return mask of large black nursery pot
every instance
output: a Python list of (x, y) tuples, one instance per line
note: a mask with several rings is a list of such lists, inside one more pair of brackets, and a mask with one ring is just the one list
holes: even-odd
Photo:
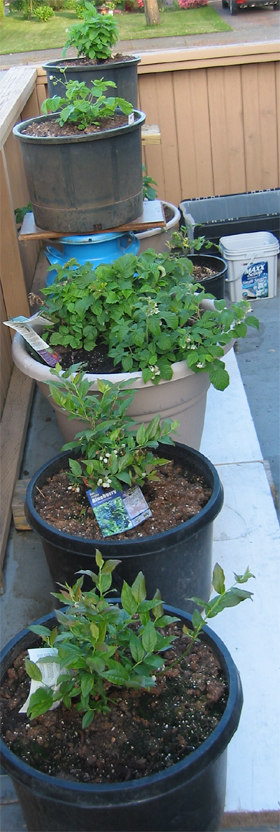
[(215, 272), (212, 276), (207, 278), (202, 281), (202, 285), (206, 292), (213, 294), (215, 298), (219, 300), (225, 298), (225, 281), (227, 273), (227, 262), (222, 258), (214, 255), (206, 254), (188, 254), (187, 257), (194, 265), (210, 268), (215, 270)]
[[(200, 638), (208, 643), (218, 657), (228, 682), (228, 701), (221, 719), (211, 735), (200, 747), (178, 763), (154, 775), (116, 784), (83, 784), (49, 776), (31, 767), (22, 761), (0, 739), (0, 748), (3, 767), (11, 777), (20, 802), (29, 832), (133, 832), (202, 832), (206, 830), (218, 830), (224, 809), (226, 783), (227, 747), (238, 726), (243, 702), (242, 689), (238, 672), (225, 644), (206, 626)], [(1, 681), (13, 662), (22, 651), (38, 644), (38, 636), (24, 629), (1, 652)], [(177, 608), (165, 606), (165, 612), (178, 615), (190, 627), (191, 617)], [(35, 623), (55, 627), (56, 620), (52, 612)]]
[(69, 452), (59, 455), (40, 469), (30, 482), (27, 490), (25, 511), (27, 518), (31, 526), (41, 539), (51, 575), (54, 582), (74, 584), (77, 570), (95, 570), (95, 551), (99, 548), (104, 559), (118, 558), (122, 561), (113, 576), (113, 585), (120, 592), (124, 578), (131, 586), (139, 571), (144, 572), (148, 597), (153, 597), (155, 590), (160, 587), (163, 600), (190, 612), (194, 606), (188, 599), (193, 596), (198, 596), (207, 601), (211, 590), (213, 523), (223, 504), (223, 489), (217, 471), (209, 460), (199, 452), (177, 442), (174, 446), (160, 445), (158, 451), (159, 455), (182, 464), (195, 473), (203, 476), (208, 486), (212, 487), (212, 494), (207, 504), (196, 516), (168, 531), (153, 536), (117, 541), (114, 537), (98, 540), (84, 538), (61, 532), (43, 520), (34, 508), (34, 499), (38, 489), (42, 488), (47, 479), (62, 469), (68, 467)]
[(134, 109), (134, 122), (117, 127), (92, 133), (53, 137), (40, 137), (23, 133), (30, 125), (41, 123), (53, 119), (53, 115), (42, 116), (22, 122), (14, 127), (13, 132), (20, 142), (28, 188), (36, 225), (42, 229), (65, 233), (83, 234), (116, 227), (141, 216), (143, 209), (142, 163), (141, 148), (141, 127), (145, 120), (145, 114)]
[[(71, 80), (83, 82), (90, 88), (93, 81), (98, 80), (113, 81), (116, 85), (115, 95), (129, 101), (136, 109), (138, 104), (138, 89), (137, 66), (140, 61), (140, 56), (125, 56), (116, 60), (110, 59), (94, 63), (90, 63), (88, 59), (78, 58), (70, 58), (50, 61), (43, 64), (43, 68), (46, 72), (49, 92), (50, 96), (58, 95), (64, 97), (65, 93), (65, 83)], [(104, 94), (108, 96), (112, 95), (112, 90), (109, 88)]]

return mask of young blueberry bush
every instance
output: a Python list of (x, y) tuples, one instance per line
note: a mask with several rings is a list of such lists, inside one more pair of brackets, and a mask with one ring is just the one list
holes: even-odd
[[(106, 599), (112, 583), (112, 572), (120, 561), (114, 560), (103, 561), (101, 553), (96, 551), (97, 573), (89, 570), (82, 573), (72, 588), (66, 583), (59, 593), (52, 593), (59, 601), (67, 605), (66, 609), (54, 611), (59, 625), (52, 630), (42, 625), (30, 626), (30, 630), (42, 638), (43, 642), (54, 649), (55, 655), (40, 659), (40, 662), (57, 662), (61, 671), (55, 687), (40, 685), (30, 698), (27, 713), (33, 719), (47, 712), (54, 704), (62, 700), (66, 708), (70, 709), (72, 705), (82, 714), (82, 728), (89, 726), (97, 712), (110, 712), (111, 686), (149, 690), (156, 685), (157, 677), (165, 673), (164, 654), (176, 637), (164, 630), (178, 620), (178, 616), (168, 616), (164, 611), (160, 594), (157, 590), (152, 600), (147, 600), (144, 574), (139, 572), (131, 587), (124, 580), (121, 595), (121, 606)], [(253, 577), (248, 567), (244, 575), (235, 575), (235, 584), (226, 591), (223, 569), (216, 563), (213, 575), (213, 585), (217, 594), (209, 603), (196, 599), (203, 609), (203, 615), (195, 609), (190, 630), (185, 625), (182, 630), (191, 637), (187, 649), (175, 664), (190, 652), (206, 622), (227, 607), (232, 607), (251, 597), (252, 593), (238, 587)], [(25, 663), (27, 674), (38, 683), (42, 682), (42, 675), (39, 667), (27, 657)], [(84, 574), (92, 579), (93, 588), (86, 593), (82, 590)]]

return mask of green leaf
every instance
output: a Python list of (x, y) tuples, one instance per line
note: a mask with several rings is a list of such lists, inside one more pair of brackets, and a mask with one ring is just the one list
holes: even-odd
[(225, 576), (223, 570), (220, 565), (216, 562), (213, 572), (213, 579), (212, 577), (213, 586), (215, 590), (219, 595), (222, 594), (225, 590)]
[(96, 550), (95, 558), (97, 566), (101, 569), (104, 563), (101, 552), (98, 550)]
[(47, 637), (48, 639), (51, 635), (52, 631), (42, 625), (32, 625), (28, 627), (29, 630), (38, 635)]
[(88, 727), (92, 722), (94, 718), (95, 714), (94, 710), (88, 710), (84, 715), (82, 721), (82, 728), (84, 729)]
[(136, 440), (138, 444), (138, 445), (142, 445), (145, 443), (146, 439), (146, 432), (145, 425), (143, 424), (141, 424), (137, 431), (136, 436)]
[(92, 690), (94, 686), (94, 681), (91, 675), (87, 674), (86, 674), (82, 676), (81, 683), (81, 687), (82, 695), (85, 699), (88, 695)]
[(32, 680), (38, 681), (42, 682), (42, 674), (40, 668), (33, 662), (27, 657), (25, 659), (25, 668), (27, 673)]
[(204, 620), (201, 615), (199, 611), (196, 609), (193, 614), (192, 617), (192, 623), (195, 630), (203, 624), (204, 624)]
[(31, 695), (29, 704), (27, 708), (27, 715), (33, 719), (47, 712), (51, 707), (53, 703), (53, 696), (52, 692), (47, 688), (42, 688), (38, 689), (35, 693)]
[(152, 653), (157, 643), (157, 633), (155, 629), (154, 625), (150, 619), (147, 624), (146, 624), (142, 633), (142, 642), (144, 649), (147, 653)]
[(129, 674), (125, 668), (118, 662), (112, 660), (108, 660), (110, 661), (110, 665), (109, 669), (102, 674), (103, 677), (115, 685), (125, 685), (129, 679)]
[(131, 616), (137, 611), (138, 605), (137, 601), (133, 595), (131, 587), (124, 580), (121, 595), (121, 600), (123, 609)]
[(142, 604), (146, 598), (146, 590), (145, 579), (144, 574), (140, 571), (138, 574), (131, 587), (132, 593), (138, 605)]
[(73, 459), (69, 459), (69, 466), (72, 472), (75, 477), (81, 477), (82, 475), (82, 469), (80, 465), (77, 461)]
[(131, 636), (129, 644), (131, 654), (135, 662), (141, 662), (144, 657), (145, 653), (145, 651), (142, 645), (141, 641), (139, 637), (137, 637), (135, 633), (132, 633)]
[(249, 565), (243, 575), (239, 575), (235, 573), (234, 574), (235, 579), (237, 583), (245, 583), (251, 578), (255, 578), (255, 576), (250, 572)]
[(109, 559), (105, 561), (102, 572), (104, 576), (105, 575), (112, 573), (115, 568), (121, 563), (121, 560), (113, 559)]

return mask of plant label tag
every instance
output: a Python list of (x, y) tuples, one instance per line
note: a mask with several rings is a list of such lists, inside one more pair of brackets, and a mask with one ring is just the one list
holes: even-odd
[[(19, 713), (26, 713), (30, 700), (31, 695), (39, 688), (45, 685), (52, 688), (53, 686), (55, 693), (58, 687), (57, 682), (58, 677), (63, 673), (67, 673), (66, 669), (61, 667), (57, 662), (48, 661), (44, 661), (44, 659), (57, 655), (58, 652), (56, 648), (46, 647), (41, 648), (34, 648), (28, 649), (28, 655), (31, 661), (35, 663), (40, 669), (42, 676), (42, 681), (31, 680), (29, 694), (27, 699), (19, 711)], [(59, 700), (52, 705), (50, 711), (59, 705), (61, 700)]]
[(130, 125), (134, 124), (134, 113), (132, 113), (128, 115), (128, 125)]
[(110, 536), (134, 528), (151, 516), (152, 514), (141, 490), (138, 486), (126, 490), (122, 492), (114, 489), (106, 492), (99, 486), (95, 491), (87, 490), (87, 496), (92, 507), (99, 526), (104, 537)]
[[(16, 318), (8, 320), (3, 323), (18, 332), (41, 359), (46, 364), (51, 367), (55, 367), (61, 358), (58, 353), (48, 351), (51, 349), (48, 345), (33, 328), (30, 323), (30, 319), (20, 316)], [(33, 320), (35, 319), (40, 322), (40, 316), (34, 316)], [(44, 319), (44, 323), (46, 323), (46, 319)]]

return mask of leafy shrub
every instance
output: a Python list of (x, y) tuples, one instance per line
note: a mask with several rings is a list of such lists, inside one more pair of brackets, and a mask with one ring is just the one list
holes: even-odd
[(117, 97), (106, 97), (103, 93), (110, 87), (116, 88), (116, 84), (111, 81), (106, 82), (101, 79), (92, 82), (90, 91), (85, 83), (71, 80), (65, 84), (66, 93), (65, 98), (58, 96), (54, 96), (44, 101), (42, 105), (42, 110), (43, 114), (60, 111), (58, 121), (61, 127), (66, 123), (73, 123), (78, 125), (78, 128), (82, 130), (88, 126), (95, 124), (99, 124), (102, 118), (112, 117), (118, 107), (122, 112), (128, 115), (133, 111), (132, 105), (124, 99)]
[(0, 0), (0, 22), (4, 17), (4, 0)]
[(105, 60), (110, 57), (113, 44), (117, 42), (118, 38), (118, 27), (113, 16), (99, 14), (94, 5), (86, 0), (85, 4), (85, 8), (82, 14), (83, 22), (74, 25), (70, 27), (68, 35), (63, 52), (63, 58), (69, 46), (77, 49), (78, 55), (89, 57), (90, 59)]
[(55, 15), (54, 14), (53, 8), (47, 5), (41, 5), (43, 6), (38, 6), (33, 12), (34, 16), (36, 17), (39, 22), (46, 22)]
[(64, 5), (64, 0), (47, 0), (47, 3), (49, 7), (53, 9), (53, 11), (60, 11), (63, 9)]

